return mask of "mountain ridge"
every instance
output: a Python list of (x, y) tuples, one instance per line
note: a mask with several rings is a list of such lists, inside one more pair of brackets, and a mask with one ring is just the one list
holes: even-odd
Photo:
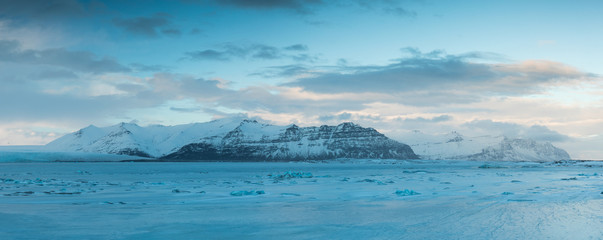
[(203, 123), (194, 123), (172, 126), (154, 125), (142, 127), (134, 123), (122, 123), (102, 128), (91, 125), (64, 136), (46, 145), (46, 149), (58, 151), (88, 152), (136, 156), (166, 160), (212, 160), (265, 161), (306, 160), (332, 159), (336, 158), (413, 159), (421, 158), (434, 160), (457, 159), (496, 161), (547, 161), (570, 160), (569, 154), (549, 143), (542, 143), (528, 139), (508, 138), (504, 136), (486, 136), (468, 137), (455, 131), (439, 135), (428, 135), (415, 130), (403, 137), (403, 143), (391, 139), (373, 128), (360, 126), (351, 122), (346, 122), (333, 126), (323, 125), (319, 126), (301, 127), (294, 124), (279, 126), (242, 118), (225, 118)]
[(473, 137), (463, 135), (457, 131), (453, 131), (445, 134), (433, 135), (425, 134), (420, 131), (415, 130), (401, 137), (405, 139), (412, 139), (408, 144), (414, 149), (415, 153), (423, 158), (436, 160), (453, 159), (481, 160), (488, 161), (548, 161), (571, 160), (570, 156), (565, 150), (558, 148), (547, 142), (538, 142), (528, 138), (510, 138), (503, 135), (490, 136), (490, 135), (473, 136)]
[(344, 158), (373, 158), (414, 159), (418, 158), (409, 146), (390, 139), (372, 128), (365, 128), (350, 122), (342, 123), (336, 126), (300, 127), (294, 124), (279, 126), (261, 123), (256, 120), (242, 119), (221, 119), (208, 122), (171, 126), (158, 125), (142, 127), (132, 123), (122, 123), (104, 128), (90, 126), (62, 137), (48, 144), (46, 148), (67, 151), (108, 153), (167, 159), (210, 160), (298, 160)]

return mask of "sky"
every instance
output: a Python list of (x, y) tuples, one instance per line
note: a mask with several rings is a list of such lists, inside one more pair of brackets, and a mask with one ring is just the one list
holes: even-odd
[(90, 125), (105, 126), (131, 121), (143, 126), (155, 124), (172, 125), (206, 121), (232, 116), (264, 119), (271, 123), (307, 126), (351, 121), (378, 130), (402, 142), (406, 133), (416, 130), (429, 134), (440, 134), (455, 131), (468, 136), (501, 135), (547, 141), (568, 151), (573, 159), (603, 159), (603, 68), (601, 58), (603, 54), (602, 1), (491, 1), (367, 0), (336, 1), (320, 0), (138, 0), (123, 1), (32, 0), (1, 0), (0, 23), (0, 145), (30, 145), (45, 144), (65, 134)]

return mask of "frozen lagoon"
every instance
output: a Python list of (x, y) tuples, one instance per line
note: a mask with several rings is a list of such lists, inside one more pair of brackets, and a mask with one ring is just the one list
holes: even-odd
[(301, 239), (603, 239), (603, 162), (530, 163), (455, 161), (355, 161), (275, 163), (243, 163), (221, 162), (187, 163), (114, 162), (44, 163), (0, 163), (0, 239)]

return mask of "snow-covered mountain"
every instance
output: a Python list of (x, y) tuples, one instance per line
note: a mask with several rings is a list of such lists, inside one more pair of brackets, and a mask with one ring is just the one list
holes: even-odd
[(490, 146), (484, 149), (479, 153), (469, 156), (468, 159), (484, 160), (488, 160), (492, 159), (500, 161), (546, 161), (569, 160), (570, 156), (566, 151), (554, 146), (550, 142), (540, 143), (530, 139), (512, 139), (504, 138), (500, 143), (493, 146)]
[(336, 126), (300, 127), (294, 125), (278, 126), (261, 123), (257, 121), (237, 118), (227, 118), (209, 122), (170, 126), (157, 125), (142, 127), (132, 123), (125, 123), (103, 128), (90, 126), (57, 139), (46, 146), (46, 151), (104, 153), (168, 159), (205, 160), (295, 160), (345, 158), (412, 159), (419, 157), (425, 159), (464, 159), (494, 161), (553, 161), (570, 159), (568, 153), (548, 143), (537, 142), (529, 139), (514, 139), (501, 136), (486, 136), (468, 137), (456, 132), (438, 135), (425, 134), (419, 131), (413, 131), (398, 137), (411, 146), (390, 139), (372, 128), (365, 128), (352, 123), (343, 123)]
[(468, 137), (454, 131), (446, 134), (436, 135), (431, 135), (423, 133), (419, 131), (413, 131), (400, 138), (406, 139), (409, 144), (416, 154), (425, 159), (462, 159), (492, 161), (545, 161), (570, 160), (569, 154), (562, 149), (558, 148), (547, 142), (539, 142), (529, 139), (514, 139), (503, 136), (487, 136)]
[(231, 118), (202, 123), (172, 126), (156, 126), (142, 127), (132, 123), (125, 123), (103, 128), (90, 126), (62, 137), (48, 144), (46, 148), (50, 150), (105, 153), (131, 155), (169, 159), (205, 160), (291, 160), (346, 158), (416, 159), (417, 157), (409, 146), (390, 139), (372, 128), (365, 128), (352, 123), (342, 123), (337, 126), (299, 127), (295, 125), (279, 126), (264, 124), (256, 121)]
[(46, 150), (63, 151), (107, 153), (112, 154), (133, 155), (145, 157), (160, 157), (176, 151), (184, 145), (197, 142), (202, 138), (213, 143), (217, 143), (221, 137), (225, 136), (230, 131), (240, 124), (241, 119), (233, 119), (224, 119), (203, 123), (199, 123), (171, 126), (154, 125), (146, 127), (142, 127), (132, 123), (122, 123), (112, 126), (101, 128), (92, 125), (70, 134), (68, 134), (46, 145)]

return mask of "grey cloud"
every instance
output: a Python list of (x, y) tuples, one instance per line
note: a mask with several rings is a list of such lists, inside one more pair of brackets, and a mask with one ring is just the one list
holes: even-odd
[(166, 29), (162, 29), (161, 32), (166, 35), (176, 36), (180, 36), (182, 33), (179, 29), (173, 28), (168, 28)]
[(0, 88), (0, 102), (13, 102), (19, 104), (0, 104), (0, 121), (21, 121), (25, 120), (34, 121), (41, 119), (48, 121), (81, 122), (88, 122), (113, 116), (117, 116), (133, 108), (155, 106), (159, 101), (142, 101), (139, 99), (131, 97), (106, 95), (107, 96), (83, 96), (72, 94), (53, 94), (44, 92), (45, 88), (38, 86), (24, 83), (14, 84), (10, 84), (4, 83), (2, 88)]
[(302, 65), (286, 65), (282, 66), (276, 66), (268, 67), (260, 71), (250, 74), (250, 76), (261, 76), (266, 78), (285, 77), (293, 77), (298, 76), (305, 73), (307, 73), (311, 70), (306, 66)]
[(221, 83), (215, 80), (200, 79), (174, 74), (157, 74), (147, 81), (151, 88), (132, 93), (139, 98), (148, 98), (151, 100), (164, 99), (162, 100), (174, 99), (193, 98), (209, 107), (216, 107), (220, 106), (235, 109), (240, 109), (244, 111), (266, 111), (274, 113), (312, 112), (318, 115), (341, 111), (341, 109), (347, 109), (351, 111), (363, 109), (365, 100), (359, 99), (319, 100), (315, 100), (291, 98), (281, 94), (272, 92), (268, 89), (260, 87), (250, 87), (238, 90), (234, 90), (220, 87)]
[(411, 58), (402, 60), (398, 63), (393, 64), (381, 67), (358, 67), (354, 73), (347, 74), (337, 73), (328, 73), (318, 77), (301, 79), (284, 85), (289, 86), (296, 86), (303, 87), (308, 90), (318, 92), (400, 92), (420, 90), (428, 87), (445, 85), (456, 82), (467, 83), (483, 81), (494, 78), (496, 74), (490, 71), (488, 67), (484, 65), (468, 63), (453, 57), (439, 59)]
[(337, 60), (337, 65), (342, 66), (346, 66), (348, 65), (348, 61), (345, 59), (341, 58)]
[(414, 11), (410, 10), (400, 7), (387, 7), (389, 8), (384, 8), (384, 11), (389, 14), (402, 17), (408, 17), (412, 18), (417, 17), (418, 14)]
[(44, 1), (34, 0), (4, 0), (0, 9), (0, 18), (7, 18), (21, 20), (48, 20), (60, 18), (61, 19), (73, 17), (77, 17), (86, 16), (88, 13), (87, 9), (96, 6), (91, 3), (86, 4), (75, 0), (48, 0)]
[(435, 117), (431, 119), (429, 119), (433, 122), (440, 122), (449, 121), (453, 119), (453, 117), (449, 115), (442, 115)]
[(349, 120), (352, 118), (352, 114), (346, 112), (336, 115), (326, 115), (320, 116), (319, 115), (318, 120), (322, 122), (337, 121), (342, 121)]
[(300, 51), (305, 45), (298, 44), (286, 47), (282, 49), (276, 47), (262, 44), (238, 45), (227, 43), (215, 49), (208, 49), (197, 51), (186, 52), (184, 59), (195, 60), (210, 60), (225, 61), (235, 59), (267, 60), (282, 59), (288, 58), (297, 61), (313, 61), (317, 58), (306, 54), (292, 54), (284, 53), (283, 49), (289, 51), (293, 50), (296, 51)]
[(554, 142), (561, 142), (565, 141), (570, 140), (570, 137), (559, 133), (555, 131), (551, 130), (544, 126), (538, 125), (534, 125), (529, 128), (525, 130), (524, 129), (524, 134), (535, 140)]
[(81, 51), (72, 51), (60, 48), (39, 50), (22, 50), (18, 41), (0, 40), (0, 62), (5, 62), (57, 66), (81, 72), (85, 72), (97, 74), (111, 72), (127, 72), (131, 69), (120, 64), (116, 60), (106, 57), (100, 58), (91, 52)]
[(186, 55), (188, 59), (195, 60), (211, 60), (226, 61), (230, 59), (229, 55), (228, 53), (209, 49), (207, 50), (198, 51), (186, 52), (185, 55)]
[(308, 62), (312, 63), (317, 61), (318, 59), (318, 57), (307, 54), (297, 54), (295, 55), (290, 55), (289, 57), (295, 61), (300, 62)]
[(232, 93), (232, 90), (224, 89), (219, 87), (220, 82), (215, 80), (208, 80), (200, 78), (195, 78), (188, 76), (184, 76), (176, 74), (163, 73), (156, 74), (147, 81), (151, 89), (147, 89), (134, 93), (141, 98), (152, 98), (168, 100), (170, 99), (191, 98), (195, 98), (200, 100), (213, 101), (214, 99), (226, 96)]
[(570, 137), (559, 133), (555, 131), (551, 130), (545, 126), (539, 125), (526, 126), (518, 124), (512, 123), (502, 122), (498, 122), (490, 120), (476, 120), (463, 124), (463, 126), (473, 130), (479, 130), (492, 133), (492, 132), (513, 138), (527, 138), (532, 139), (537, 141), (560, 142), (566, 141), (571, 139)]
[(281, 94), (275, 93), (263, 88), (257, 87), (251, 87), (235, 91), (231, 90), (225, 95), (212, 101), (215, 103), (230, 108), (237, 109), (241, 109), (245, 111), (266, 111), (277, 114), (282, 113), (312, 113), (315, 115), (323, 115), (340, 111), (343, 109), (351, 111), (361, 110), (365, 108), (364, 104), (367, 100), (357, 99), (316, 100), (306, 99), (301, 99), (289, 98)]
[(119, 90), (127, 92), (140, 92), (145, 90), (146, 89), (145, 86), (144, 86), (140, 84), (127, 83), (123, 83), (121, 84), (117, 84), (115, 87)]
[[(170, 100), (176, 100), (186, 98), (192, 98), (204, 103), (211, 105), (217, 100), (228, 98), (236, 98), (237, 91), (222, 89), (219, 81), (200, 79), (185, 76), (169, 74), (157, 74), (151, 78), (116, 84), (110, 81), (101, 83), (114, 86), (121, 93), (113, 93), (109, 92), (99, 96), (93, 91), (91, 95), (87, 94), (90, 89), (89, 81), (73, 81), (69, 82), (61, 81), (58, 89), (53, 88), (35, 81), (5, 81), (2, 77), (2, 88), (0, 88), (0, 102), (14, 102), (19, 104), (0, 104), (0, 121), (29, 121), (43, 119), (50, 121), (89, 122), (114, 117), (121, 117), (133, 109), (158, 107)], [(61, 88), (72, 89), (65, 92), (53, 93)], [(176, 107), (171, 110), (182, 112), (188, 110)], [(236, 101), (244, 101), (242, 98)]]
[(133, 70), (141, 72), (161, 72), (166, 71), (170, 69), (170, 67), (162, 65), (149, 65), (137, 63), (133, 63), (129, 65)]
[(351, 121), (353, 122), (371, 126), (382, 125), (385, 123), (382, 117), (378, 115), (363, 114), (343, 112), (339, 114), (332, 114), (317, 116), (317, 120), (322, 123), (340, 123), (346, 121)]
[(255, 9), (263, 10), (276, 9), (288, 9), (296, 11), (298, 13), (305, 14), (312, 13), (312, 7), (324, 3), (320, 0), (255, 0), (251, 1), (247, 0), (215, 0), (214, 2), (220, 5), (240, 8)]
[[(584, 73), (559, 63), (543, 61), (536, 61), (517, 63), (491, 63), (475, 62), (468, 60), (491, 55), (474, 53), (455, 55), (447, 55), (442, 51), (433, 51), (425, 54), (413, 48), (409, 48), (404, 50), (410, 53), (410, 57), (398, 59), (396, 63), (384, 66), (339, 66), (338, 70), (292, 81), (282, 85), (300, 87), (308, 91), (323, 93), (357, 93), (370, 92), (413, 96), (425, 92), (423, 100), (430, 102), (430, 98), (437, 98), (441, 95), (447, 95), (461, 102), (479, 101), (482, 97), (495, 96), (513, 96), (536, 93), (542, 90), (547, 84), (592, 76), (592, 74)], [(443, 99), (443, 103), (452, 103)]]
[(345, 1), (337, 2), (339, 7), (356, 7), (361, 9), (365, 11), (372, 11), (382, 13), (389, 14), (400, 17), (411, 18), (417, 17), (419, 13), (409, 8), (413, 6), (413, 5), (422, 4), (421, 1), (392, 0), (356, 0), (352, 1)]
[(71, 71), (63, 70), (46, 70), (36, 73), (34, 73), (31, 77), (35, 79), (75, 79), (79, 77), (76, 74)]
[(189, 108), (184, 108), (174, 107), (170, 107), (170, 110), (178, 112), (196, 112), (201, 110), (202, 109), (197, 107)]
[(201, 34), (203, 31), (201, 29), (197, 28), (193, 28), (192, 30), (191, 28), (190, 34), (194, 35)]
[(398, 119), (401, 121), (405, 122), (424, 123), (436, 123), (449, 121), (453, 119), (453, 117), (449, 115), (441, 115), (431, 118), (418, 117), (416, 118), (410, 118)]
[(175, 36), (181, 36), (181, 30), (177, 29), (174, 25), (170, 19), (170, 15), (163, 13), (157, 13), (153, 15), (148, 17), (124, 18), (114, 18), (113, 21), (114, 25), (121, 28), (130, 33), (137, 35), (148, 37), (158, 37), (162, 35)]
[(288, 46), (284, 48), (285, 50), (292, 51), (307, 51), (308, 49), (307, 45), (301, 44), (293, 44), (295, 45)]
[(251, 49), (251, 52), (253, 52), (251, 56), (252, 58), (265, 59), (276, 59), (281, 57), (281, 53), (279, 49), (275, 48), (275, 47), (263, 45), (258, 45)]

